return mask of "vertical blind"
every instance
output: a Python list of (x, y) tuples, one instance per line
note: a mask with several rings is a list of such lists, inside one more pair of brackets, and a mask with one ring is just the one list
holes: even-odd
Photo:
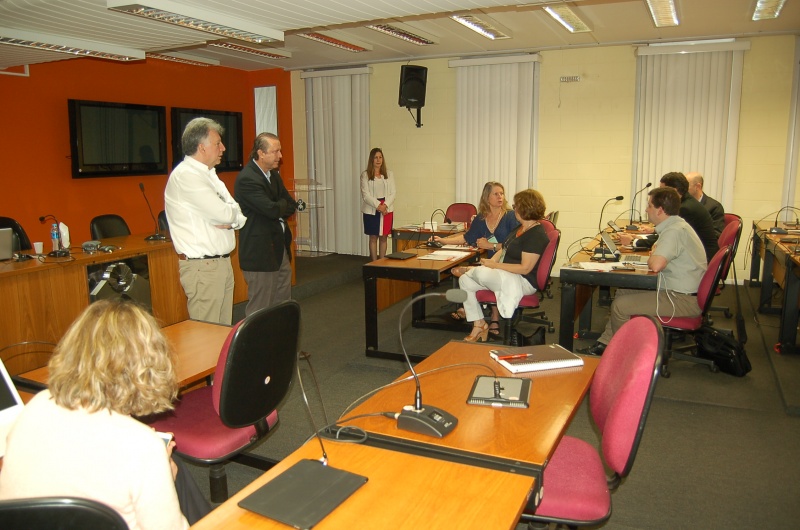
[[(697, 171), (704, 175), (704, 192), (720, 201), (728, 211), (732, 206), (738, 136), (743, 50), (690, 53), (666, 53), (654, 55), (639, 55), (637, 65), (637, 95), (634, 134), (634, 157), (631, 193), (635, 193), (650, 181), (657, 185), (662, 175), (671, 171), (689, 172)], [(642, 193), (635, 208), (641, 211), (648, 200)]]
[(516, 192), (536, 185), (536, 149), (539, 58), (527, 56), (524, 62), (459, 66), (459, 61), (451, 61), (451, 66), (457, 66), (456, 123), (456, 201), (477, 204), (483, 185), (488, 181), (498, 181), (504, 185), (507, 196), (512, 197)]
[(312, 214), (319, 216), (318, 232), (312, 235), (319, 247), (313, 250), (355, 255), (368, 255), (368, 241), (363, 232), (360, 210), (360, 176), (369, 154), (369, 73), (355, 74), (305, 77), (309, 178), (332, 190), (323, 192), (326, 207), (316, 209)]

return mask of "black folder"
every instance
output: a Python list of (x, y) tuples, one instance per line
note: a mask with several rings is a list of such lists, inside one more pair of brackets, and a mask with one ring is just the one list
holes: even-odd
[(367, 481), (367, 477), (327, 466), (316, 460), (303, 459), (298, 462), (238, 503), (240, 507), (302, 530), (310, 529), (335, 509)]

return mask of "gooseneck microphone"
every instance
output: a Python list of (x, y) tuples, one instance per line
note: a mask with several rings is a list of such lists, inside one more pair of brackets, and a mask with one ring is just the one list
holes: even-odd
[(401, 347), (407, 364), (414, 378), (416, 387), (414, 405), (406, 405), (397, 417), (397, 428), (417, 433), (441, 438), (450, 433), (456, 427), (458, 420), (455, 416), (443, 410), (429, 405), (423, 407), (420, 381), (407, 353), (404, 345), (402, 329), (403, 317), (406, 312), (415, 302), (428, 297), (445, 297), (449, 302), (462, 303), (468, 298), (466, 292), (460, 289), (450, 289), (443, 293), (428, 293), (417, 296), (411, 299), (402, 310), (399, 319), (399, 335)]
[(433, 219), (436, 213), (438, 212), (442, 213), (445, 223), (450, 223), (446, 216), (446, 213), (441, 209), (436, 208), (431, 215), (430, 225), (430, 229), (432, 234), (428, 241), (426, 245), (430, 247), (434, 247), (438, 248), (442, 246), (440, 243), (434, 241), (433, 238), (435, 235), (436, 230), (434, 228), (434, 224)]
[(142, 182), (140, 182), (139, 187), (144, 198), (146, 202), (150, 215), (154, 222), (155, 228), (155, 233), (146, 237), (145, 240), (148, 241), (162, 241), (167, 239), (166, 235), (162, 234), (157, 220), (153, 213), (151, 206), (145, 192), (144, 186)]
[[(602, 232), (602, 222), (604, 210), (608, 203), (612, 201), (620, 201), (625, 198), (621, 195), (608, 199), (602, 207), (599, 221), (598, 226), (598, 233)], [(601, 237), (600, 244), (601, 257), (604, 259), (607, 253), (610, 256), (614, 255), (610, 251), (606, 246), (602, 238)]]
[(46, 220), (51, 220), (57, 225), (58, 229), (58, 238), (57, 240), (58, 244), (58, 248), (46, 254), (50, 257), (70, 257), (69, 249), (64, 248), (61, 233), (60, 224), (57, 218), (54, 215), (48, 214), (47, 215), (41, 216), (39, 218), (40, 223), (44, 224)]
[[(631, 204), (631, 214), (635, 211), (638, 216), (638, 222), (641, 223), (641, 211), (634, 207), (636, 199), (643, 191), (652, 186), (652, 182), (648, 182), (644, 187), (635, 193), (632, 199)], [(625, 229), (632, 230), (637, 230), (638, 226), (634, 225), (633, 223), (632, 214), (631, 216), (631, 223)]]

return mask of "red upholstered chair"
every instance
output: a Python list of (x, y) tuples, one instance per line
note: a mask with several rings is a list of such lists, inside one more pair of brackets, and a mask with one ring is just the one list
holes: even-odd
[(729, 246), (724, 246), (718, 251), (708, 264), (707, 269), (702, 278), (697, 293), (697, 302), (702, 312), (698, 317), (674, 317), (668, 320), (665, 316), (660, 319), (666, 335), (666, 340), (664, 363), (661, 373), (664, 378), (671, 376), (667, 365), (671, 358), (707, 365), (711, 371), (716, 372), (717, 368), (713, 361), (681, 352), (695, 350), (694, 341), (684, 347), (672, 348), (676, 337), (699, 330), (707, 318), (724, 267), (730, 264), (730, 258), (731, 250)]
[[(560, 230), (554, 229), (547, 233), (549, 242), (540, 258), (540, 262), (537, 272), (537, 292), (532, 295), (523, 296), (511, 319), (505, 319), (504, 343), (509, 344), (513, 330), (517, 323), (523, 319), (523, 311), (531, 309), (537, 309), (540, 305), (540, 295), (543, 296), (548, 287), (551, 273), (555, 261), (560, 238)], [(496, 297), (494, 292), (490, 290), (481, 290), (476, 293), (476, 298), (481, 304), (496, 305)], [(554, 324), (540, 313), (541, 318), (535, 318), (526, 315), (525, 320), (529, 322), (539, 323), (547, 325), (550, 332), (554, 332)]]
[(275, 462), (255, 455), (242, 453), (268, 433), (277, 424), (278, 416), (276, 407), (286, 394), (293, 376), (298, 353), (298, 343), (300, 320), (300, 308), (297, 302), (290, 300), (273, 307), (256, 311), (234, 326), (222, 348), (215, 372), (213, 385), (183, 394), (172, 412), (160, 415), (153, 421), (144, 420), (158, 431), (175, 433), (176, 453), (190, 460), (212, 465), (209, 472), (212, 502), (223, 502), (227, 497), (227, 480), (224, 467), (225, 461), (232, 460), (261, 469), (269, 469)]
[[(732, 249), (728, 260), (723, 269), (720, 279), (720, 284), (717, 288), (716, 292), (717, 296), (725, 286), (725, 281), (729, 273), (737, 252), (743, 225), (741, 217), (735, 214), (724, 213), (725, 222), (725, 226), (718, 239), (719, 249), (728, 246)], [(722, 311), (727, 319), (732, 316), (729, 306), (722, 307), (712, 306), (709, 311)], [(735, 266), (734, 268), (734, 276), (735, 274)]]
[(452, 222), (464, 222), (466, 226), (471, 223), (473, 217), (478, 214), (475, 206), (469, 203), (454, 203), (447, 207), (445, 214), (445, 218), (450, 220)]
[[(614, 334), (599, 363), (589, 392), (589, 406), (593, 420), (601, 436), (600, 450), (602, 458), (594, 446), (582, 440), (568, 436), (562, 438), (545, 468), (542, 477), (543, 497), (538, 507), (526, 507), (522, 516), (522, 522), (557, 523), (576, 526), (601, 524), (611, 516), (611, 493), (630, 472), (640, 443), (662, 360), (663, 348), (663, 332), (656, 318), (648, 316), (636, 316), (626, 323)], [(603, 462), (612, 471), (612, 476), (607, 478)]]

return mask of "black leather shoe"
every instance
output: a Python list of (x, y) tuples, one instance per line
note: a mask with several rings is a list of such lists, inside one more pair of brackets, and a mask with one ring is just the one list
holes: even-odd
[(579, 353), (596, 356), (601, 356), (606, 349), (607, 345), (598, 341), (596, 342), (590, 347), (578, 350)]

